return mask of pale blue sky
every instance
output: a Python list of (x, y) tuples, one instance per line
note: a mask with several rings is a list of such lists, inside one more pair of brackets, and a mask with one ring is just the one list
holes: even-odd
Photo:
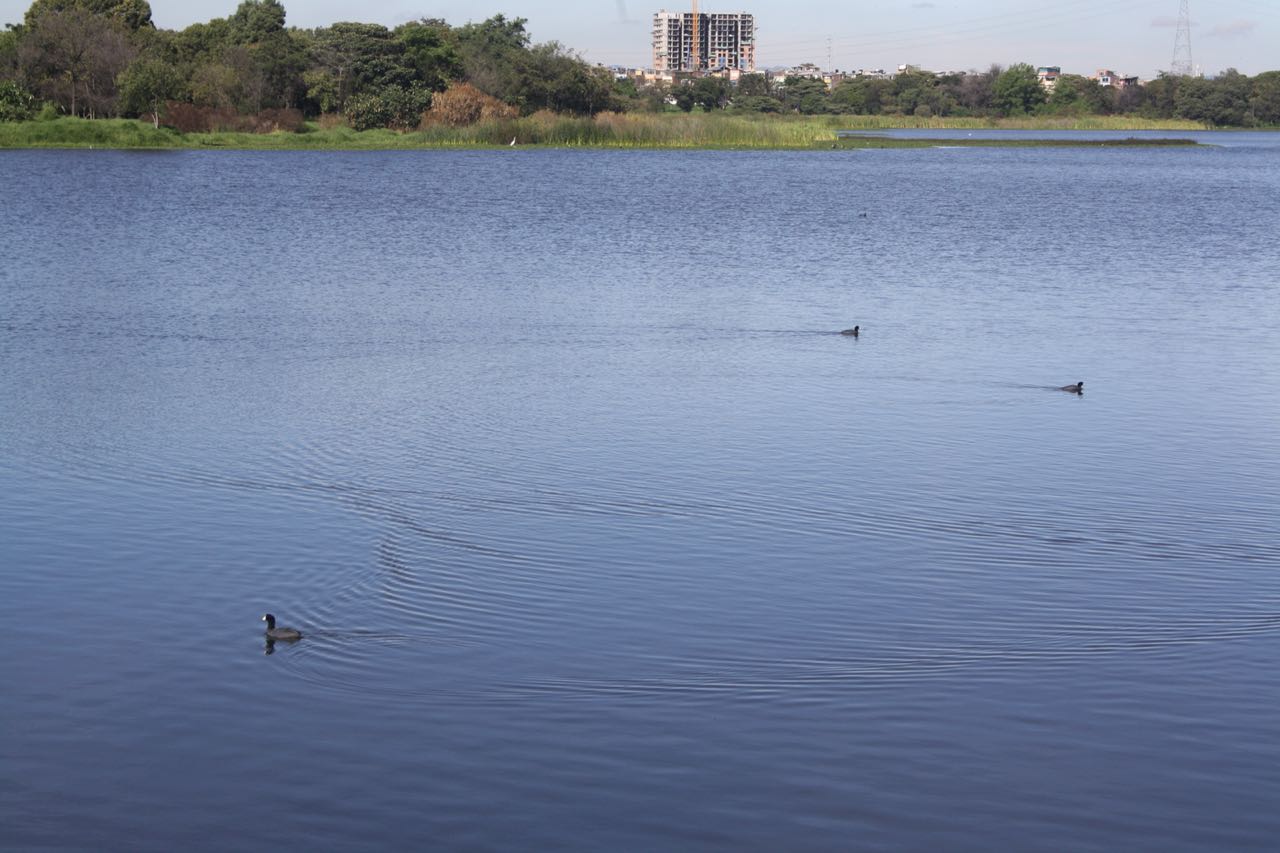
[[(1024, 61), (1034, 64), (1060, 65), (1066, 72), (1089, 73), (1101, 67), (1146, 78), (1171, 65), (1179, 0), (779, 0), (743, 0), (727, 3), (701, 0), (701, 11), (745, 11), (755, 14), (758, 28), (758, 62), (765, 67), (810, 61), (826, 67), (829, 49), (836, 68), (889, 68), (907, 62), (935, 70), (961, 70)], [(290, 26), (314, 27), (344, 20), (395, 24), (418, 17), (441, 17), (454, 24), (483, 20), (496, 12), (525, 18), (535, 41), (558, 40), (597, 62), (648, 66), (650, 17), (660, 8), (684, 9), (688, 4), (634, 0), (581, 0), (573, 3), (539, 0), (284, 0)], [(1191, 0), (1193, 60), (1208, 75), (1232, 66), (1249, 75), (1280, 68), (1280, 0)], [(150, 0), (157, 25), (176, 28), (232, 13), (239, 0)], [(30, 0), (0, 0), (0, 22), (20, 20)]]

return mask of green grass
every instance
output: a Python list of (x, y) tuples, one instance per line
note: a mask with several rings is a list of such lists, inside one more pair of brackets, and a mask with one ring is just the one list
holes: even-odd
[(48, 121), (0, 123), (0, 147), (11, 148), (60, 147), (165, 148), (182, 147), (182, 135), (166, 128), (155, 129), (151, 124), (133, 120), (115, 119), (93, 120), (66, 117)]
[(1121, 139), (998, 139), (946, 138), (938, 137), (907, 139), (896, 139), (869, 134), (865, 135), (843, 137), (828, 147), (857, 149), (888, 148), (976, 147), (1016, 148), (1057, 148), (1158, 147), (1200, 146), (1198, 142), (1188, 139), (1147, 139), (1130, 137)]
[[(893, 116), (799, 116), (735, 115), (727, 113), (601, 114), (593, 118), (565, 116), (545, 112), (515, 119), (496, 120), (459, 128), (432, 126), (406, 133), (385, 130), (355, 131), (345, 127), (322, 128), (310, 123), (305, 132), (260, 134), (228, 132), (183, 134), (142, 121), (119, 119), (92, 120), (64, 117), (49, 121), (0, 123), (0, 148), (247, 149), (258, 150), (372, 150), (506, 147), (513, 138), (522, 146), (667, 149), (809, 149), (831, 147), (839, 130), (881, 130), (897, 128), (934, 128), (951, 129), (1006, 128), (1138, 130), (1189, 130), (1202, 128), (1187, 122), (1158, 122), (1122, 117), (1021, 120), (945, 119)], [(1049, 140), (925, 140), (857, 138), (839, 141), (839, 147), (915, 148), (943, 144), (986, 146), (1021, 146), (1100, 145), (1105, 143)], [(1134, 140), (1127, 144), (1152, 144)]]
[(986, 118), (928, 117), (876, 115), (872, 116), (844, 116), (839, 118), (845, 129), (856, 130), (897, 129), (1017, 129), (1040, 130), (1106, 130), (1127, 131), (1150, 130), (1207, 130), (1204, 125), (1197, 122), (1174, 119), (1151, 120), (1135, 116), (1045, 116), (992, 119)]

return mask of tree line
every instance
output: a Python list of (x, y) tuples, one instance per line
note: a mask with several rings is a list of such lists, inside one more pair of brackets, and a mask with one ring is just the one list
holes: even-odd
[(913, 69), (890, 77), (853, 77), (830, 88), (821, 80), (793, 76), (779, 82), (761, 74), (743, 75), (736, 84), (714, 76), (643, 88), (590, 64), (557, 42), (533, 44), (522, 19), (496, 15), (482, 22), (453, 26), (440, 19), (421, 19), (394, 27), (345, 21), (316, 29), (287, 28), (285, 8), (279, 0), (244, 0), (227, 16), (174, 31), (154, 27), (148, 0), (34, 0), (21, 23), (0, 30), (0, 120), (22, 120), (41, 114), (93, 117), (144, 117), (186, 130), (209, 129), (211, 124), (262, 129), (301, 123), (304, 117), (339, 115), (355, 129), (382, 127), (409, 129), (428, 119), (454, 124), (545, 110), (587, 116), (602, 111), (694, 110), (772, 113), (1003, 117), (1127, 114), (1156, 119), (1182, 118), (1218, 126), (1280, 125), (1280, 70), (1250, 77), (1231, 70), (1212, 78), (1162, 76), (1142, 86), (1108, 87), (1080, 75), (1062, 75), (1049, 93), (1028, 64), (943, 75)]
[(341, 113), (355, 127), (415, 127), (438, 95), (455, 88), (452, 107), (469, 98), (465, 114), (493, 109), (495, 103), (517, 112), (552, 111), (586, 114), (619, 107), (612, 76), (556, 42), (533, 44), (522, 19), (496, 15), (482, 22), (454, 27), (440, 19), (423, 19), (392, 27), (347, 21), (316, 29), (287, 28), (285, 8), (279, 0), (243, 0), (230, 15), (175, 31), (154, 27), (147, 0), (34, 0), (21, 23), (0, 31), (0, 120), (31, 118), (43, 108), (64, 115), (91, 117), (149, 117), (158, 124), (166, 113), (241, 115), (286, 111), (308, 116)]
[(1008, 67), (992, 66), (987, 71), (937, 75), (929, 71), (909, 70), (891, 77), (861, 76), (843, 80), (830, 89), (823, 80), (806, 77), (786, 77), (779, 85), (758, 74), (741, 76), (735, 88), (720, 78), (701, 78), (671, 94), (680, 109), (726, 109), (751, 112), (793, 112), (805, 114), (901, 115), (970, 117), (1132, 115), (1154, 119), (1181, 118), (1216, 126), (1280, 125), (1280, 71), (1269, 71), (1250, 78), (1232, 69), (1212, 78), (1164, 75), (1141, 86), (1116, 87), (1079, 75), (1060, 75), (1051, 93), (1040, 82), (1036, 69), (1025, 63)]

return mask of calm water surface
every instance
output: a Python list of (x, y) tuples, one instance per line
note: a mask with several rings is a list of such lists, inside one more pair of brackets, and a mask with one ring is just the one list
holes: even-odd
[[(1280, 820), (1280, 168), (1277, 138), (1255, 133), (1201, 149), (997, 149), (787, 153), (524, 151), (442, 153), (0, 152), (0, 846), (146, 850), (435, 846), (452, 849), (685, 849), (1212, 850), (1273, 847)], [(259, 615), (269, 610), (307, 635), (300, 643), (265, 646)], [(1083, 379), (1082, 397), (1053, 390)]]

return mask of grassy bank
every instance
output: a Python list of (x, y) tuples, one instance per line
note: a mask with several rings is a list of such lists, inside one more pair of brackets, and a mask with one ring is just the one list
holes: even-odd
[(1207, 130), (1205, 126), (1197, 122), (1182, 120), (1154, 120), (1131, 116), (1033, 117), (993, 119), (973, 118), (948, 118), (876, 115), (872, 116), (839, 116), (843, 128), (853, 130), (908, 129), (965, 129), (1057, 130), (1144, 131), (1148, 130), (1173, 131), (1192, 131)]
[[(1029, 120), (931, 119), (897, 116), (741, 116), (726, 114), (602, 114), (589, 119), (541, 113), (519, 118), (484, 122), (466, 127), (433, 126), (406, 133), (383, 130), (357, 132), (345, 127), (322, 128), (310, 123), (305, 132), (260, 134), (226, 132), (181, 134), (169, 128), (155, 128), (146, 122), (120, 119), (90, 120), (63, 117), (52, 121), (0, 123), (0, 148), (79, 148), (305, 150), (372, 150), (506, 147), (513, 139), (521, 146), (676, 149), (807, 149), (832, 146), (837, 130), (882, 130), (900, 128), (978, 129), (983, 128), (1111, 130), (1197, 130), (1203, 128), (1188, 122), (1159, 122), (1117, 117), (1094, 117), (1077, 120)], [(944, 140), (875, 139), (874, 144), (861, 140), (841, 140), (840, 147), (921, 147), (939, 144)], [(956, 139), (947, 143), (990, 146), (1019, 145), (1050, 146), (1061, 142)]]

